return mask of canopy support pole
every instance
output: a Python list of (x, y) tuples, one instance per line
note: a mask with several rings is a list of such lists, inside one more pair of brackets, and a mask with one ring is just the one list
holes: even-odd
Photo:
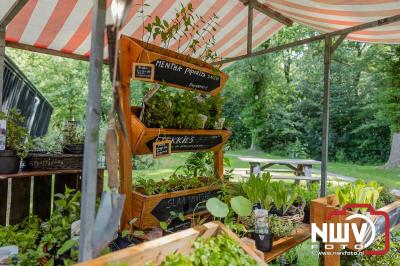
[(252, 38), (253, 20), (253, 3), (251, 0), (248, 5), (248, 15), (247, 32), (247, 52), (249, 55), (252, 51)]
[(6, 34), (6, 27), (18, 13), (24, 6), (27, 2), (29, 0), (17, 0), (0, 21), (0, 110), (1, 112), (3, 110), (2, 106), (3, 100), (3, 84), (4, 80), (3, 79), (5, 63), (5, 54), (6, 40), (5, 42)]
[(0, 111), (2, 111), (3, 97), (3, 85), (4, 81), (3, 79), (5, 64), (5, 44), (6, 30), (4, 26), (0, 25)]
[(329, 36), (325, 38), (324, 61), (324, 85), (323, 108), (323, 118), (322, 141), (322, 155), (321, 162), (322, 160), (321, 167), (321, 186), (320, 193), (321, 197), (325, 197), (326, 193), (327, 174), (328, 154), (328, 149), (329, 127), (329, 102), (330, 94), (329, 90), (330, 84), (330, 77), (331, 55), (331, 39)]
[(85, 135), (84, 156), (82, 182), (81, 217), (79, 252), (79, 262), (85, 261), (92, 258), (92, 233), (95, 217), (96, 186), (97, 168), (97, 155), (99, 135), (99, 128), (101, 108), (101, 89), (104, 45), (104, 36), (106, 9), (106, 0), (96, 0), (94, 3), (92, 25), (91, 45), (90, 52), (90, 63), (88, 85), (88, 90), (86, 114)]
[(248, 5), (252, 4), (252, 7), (258, 11), (258, 12), (262, 13), (267, 16), (287, 26), (291, 26), (293, 23), (294, 22), (290, 19), (284, 16), (280, 13), (270, 8), (256, 0), (238, 0), (241, 1), (244, 5)]

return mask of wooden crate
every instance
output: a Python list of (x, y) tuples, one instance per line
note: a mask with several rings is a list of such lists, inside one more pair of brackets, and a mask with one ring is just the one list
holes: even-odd
[(231, 231), (219, 222), (211, 222), (195, 228), (192, 228), (179, 232), (135, 246), (111, 253), (93, 260), (77, 265), (85, 266), (106, 265), (113, 262), (116, 263), (125, 263), (131, 266), (140, 266), (147, 265), (147, 263), (152, 262), (154, 266), (158, 265), (165, 259), (167, 255), (174, 253), (181, 253), (187, 255), (191, 252), (193, 241), (199, 237), (206, 239), (219, 234), (224, 233), (228, 235), (239, 244), (244, 251), (258, 262), (259, 265), (265, 265), (264, 261), (259, 257), (256, 254), (253, 249), (244, 243)]
[(139, 120), (138, 116), (139, 108), (134, 106), (132, 109), (131, 121), (132, 141), (132, 152), (139, 155), (146, 154), (152, 154), (152, 143), (157, 140), (172, 140), (172, 145), (171, 150), (173, 153), (178, 152), (205, 151), (215, 151), (220, 150), (227, 141), (231, 133), (229, 130), (198, 130), (176, 129), (170, 129), (148, 128)]
[[(322, 228), (322, 224), (326, 222), (327, 215), (332, 212), (336, 212), (340, 211), (339, 202), (336, 195), (332, 195), (325, 197), (316, 199), (311, 201), (310, 217), (311, 223), (315, 223), (320, 228)], [(384, 212), (389, 215), (390, 225), (391, 228), (399, 224), (400, 224), (400, 199), (375, 211)], [(345, 221), (346, 217), (356, 213), (348, 209), (344, 215), (334, 215), (329, 222), (332, 223), (344, 223), (349, 222), (357, 224), (359, 229), (361, 228), (361, 224), (366, 222), (362, 219), (357, 218), (350, 221)], [(371, 220), (376, 223), (377, 230), (376, 235), (378, 237), (385, 233), (384, 220), (381, 215), (371, 215)], [(354, 245), (356, 244), (353, 234), (350, 234), (349, 248), (354, 249)]]
[(213, 197), (216, 197), (219, 190), (219, 186), (209, 187), (208, 186), (199, 188), (167, 193), (147, 196), (139, 192), (133, 191), (132, 193), (133, 209), (133, 217), (138, 219), (134, 225), (142, 229), (147, 229), (155, 226), (159, 226), (161, 221), (165, 221), (170, 218), (170, 212), (174, 211), (177, 213), (182, 213), (186, 216), (193, 214), (193, 210), (200, 214), (205, 211), (205, 206), (196, 208), (197, 204)]

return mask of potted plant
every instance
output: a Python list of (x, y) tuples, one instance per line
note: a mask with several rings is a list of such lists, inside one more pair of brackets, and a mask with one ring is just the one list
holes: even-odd
[(281, 266), (297, 266), (298, 257), (297, 253), (296, 248), (293, 248), (287, 252), (283, 255), (279, 257), (279, 261)]
[(264, 252), (268, 252), (272, 250), (272, 246), (273, 242), (274, 234), (270, 232), (269, 228), (268, 219), (268, 211), (264, 209), (255, 209), (254, 212), (255, 226), (254, 230), (253, 237), (255, 241), (257, 249)]
[(64, 133), (64, 143), (63, 152), (66, 154), (83, 154), (84, 146), (84, 141), (85, 137), (83, 129), (79, 127), (77, 121), (69, 121), (65, 124)]
[(28, 130), (23, 126), (24, 122), (24, 118), (18, 110), (13, 108), (14, 109), (10, 109), (8, 113), (0, 112), (0, 120), (6, 120), (6, 133), (5, 150), (0, 150), (0, 174), (9, 174), (18, 172), (20, 164), (20, 159), (26, 157), (31, 143), (31, 139), (29, 135)]

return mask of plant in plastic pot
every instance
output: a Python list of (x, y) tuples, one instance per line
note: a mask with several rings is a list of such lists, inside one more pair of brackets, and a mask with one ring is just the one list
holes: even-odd
[(283, 255), (279, 257), (279, 261), (281, 266), (297, 266), (298, 258), (298, 257), (297, 253), (296, 248), (292, 248)]
[(264, 209), (255, 209), (254, 212), (255, 227), (254, 230), (253, 237), (255, 241), (257, 249), (264, 252), (268, 252), (272, 250), (273, 239), (274, 235), (270, 232), (269, 228), (268, 219), (268, 211)]
[(68, 154), (83, 154), (85, 137), (83, 128), (79, 127), (77, 121), (68, 121), (65, 125), (63, 132), (64, 139), (63, 140), (63, 153)]
[(9, 174), (18, 172), (20, 164), (20, 159), (24, 158), (27, 156), (29, 149), (31, 145), (31, 138), (27, 130), (24, 125), (25, 119), (18, 110), (13, 108), (7, 112), (0, 112), (0, 120), (6, 120), (6, 127), (2, 130), (1, 134), (5, 136), (5, 150), (0, 150), (0, 174)]

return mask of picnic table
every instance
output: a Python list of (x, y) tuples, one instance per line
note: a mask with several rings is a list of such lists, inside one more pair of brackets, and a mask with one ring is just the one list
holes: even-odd
[[(265, 158), (245, 157), (238, 157), (242, 161), (250, 163), (250, 174), (259, 174), (264, 171), (273, 172), (292, 172), (295, 174), (291, 176), (285, 175), (272, 175), (272, 178), (277, 179), (285, 179), (296, 180), (297, 183), (301, 180), (311, 181), (320, 181), (320, 177), (312, 177), (312, 169), (313, 165), (319, 165), (322, 163), (320, 161), (305, 159), (269, 159)], [(275, 165), (281, 165), (287, 167), (287, 169), (272, 169), (271, 167)]]

